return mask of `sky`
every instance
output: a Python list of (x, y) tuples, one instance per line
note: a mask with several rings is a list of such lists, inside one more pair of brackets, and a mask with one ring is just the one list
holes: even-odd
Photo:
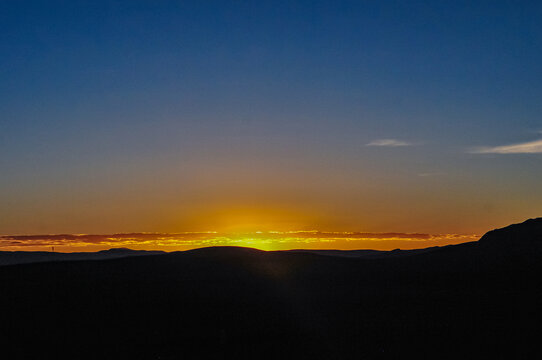
[(536, 1), (6, 1), (0, 3), (0, 234), (89, 234), (290, 231), (451, 234), (482, 234), (487, 230), (542, 215), (542, 21), (542, 3)]

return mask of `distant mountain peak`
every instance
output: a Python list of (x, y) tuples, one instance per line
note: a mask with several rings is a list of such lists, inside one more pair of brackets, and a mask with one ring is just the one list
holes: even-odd
[(184, 252), (189, 253), (208, 256), (228, 256), (243, 255), (261, 253), (264, 251), (253, 248), (237, 246), (212, 246), (210, 247), (206, 247), (188, 250)]
[(134, 250), (124, 247), (120, 247), (118, 248), (112, 248), (104, 250), (99, 251), (99, 253), (119, 253), (134, 252), (138, 250)]
[(479, 244), (485, 247), (505, 247), (512, 251), (521, 249), (526, 250), (530, 249), (535, 250), (537, 249), (542, 250), (542, 218), (533, 218), (517, 224), (513, 224), (505, 227), (489, 231), (480, 238)]

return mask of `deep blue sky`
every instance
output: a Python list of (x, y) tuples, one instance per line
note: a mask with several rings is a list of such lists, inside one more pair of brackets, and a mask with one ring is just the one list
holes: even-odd
[[(0, 233), (211, 230), (235, 225), (272, 228), (311, 228), (371, 231), (408, 231), (473, 232), (542, 214), (542, 152), (534, 142), (542, 139), (542, 4), (538, 1), (216, 1), (1, 1), (0, 10)], [(501, 146), (521, 144), (510, 152)]]

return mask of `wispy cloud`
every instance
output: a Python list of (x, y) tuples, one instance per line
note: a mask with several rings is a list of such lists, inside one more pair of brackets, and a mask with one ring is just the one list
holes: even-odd
[(395, 147), (410, 146), (414, 144), (407, 142), (395, 139), (378, 139), (370, 142), (371, 143), (366, 144), (366, 146), (370, 146), (389, 147)]
[(135, 249), (176, 251), (211, 246), (246, 246), (274, 250), (298, 248), (365, 249), (421, 248), (477, 240), (478, 235), (460, 234), (395, 233), (339, 232), (309, 231), (272, 231), (266, 232), (226, 233), (214, 232), (191, 232), (170, 234), (166, 233), (141, 233), (98, 235), (88, 234), (32, 235), (0, 235), (0, 251), (9, 250), (49, 250), (52, 246), (58, 251), (93, 251), (119, 247), (127, 247)]
[(536, 140), (538, 141), (533, 141), (515, 144), (499, 146), (491, 147), (482, 147), (476, 148), (470, 151), (471, 153), (482, 154), (527, 154), (542, 153), (542, 140)]

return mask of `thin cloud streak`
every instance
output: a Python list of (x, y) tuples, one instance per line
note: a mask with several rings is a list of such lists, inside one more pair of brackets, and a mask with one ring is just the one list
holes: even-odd
[(521, 143), (501, 146), (491, 147), (483, 147), (477, 148), (471, 151), (471, 153), (480, 154), (529, 154), (542, 153), (542, 140), (538, 140), (536, 141), (527, 142)]
[(61, 251), (92, 251), (117, 247), (128, 247), (136, 249), (175, 251), (211, 246), (245, 246), (266, 249), (312, 248), (353, 249), (372, 248), (376, 249), (411, 248), (419, 248), (478, 240), (478, 235), (466, 234), (391, 233), (339, 232), (308, 231), (262, 232), (222, 233), (218, 232), (192, 232), (171, 234), (167, 233), (140, 233), (101, 235), (85, 234), (35, 235), (8, 235), (0, 236), (0, 250), (46, 250), (53, 246)]
[(395, 147), (412, 146), (413, 144), (411, 143), (395, 139), (378, 139), (370, 142), (365, 146), (389, 147)]

